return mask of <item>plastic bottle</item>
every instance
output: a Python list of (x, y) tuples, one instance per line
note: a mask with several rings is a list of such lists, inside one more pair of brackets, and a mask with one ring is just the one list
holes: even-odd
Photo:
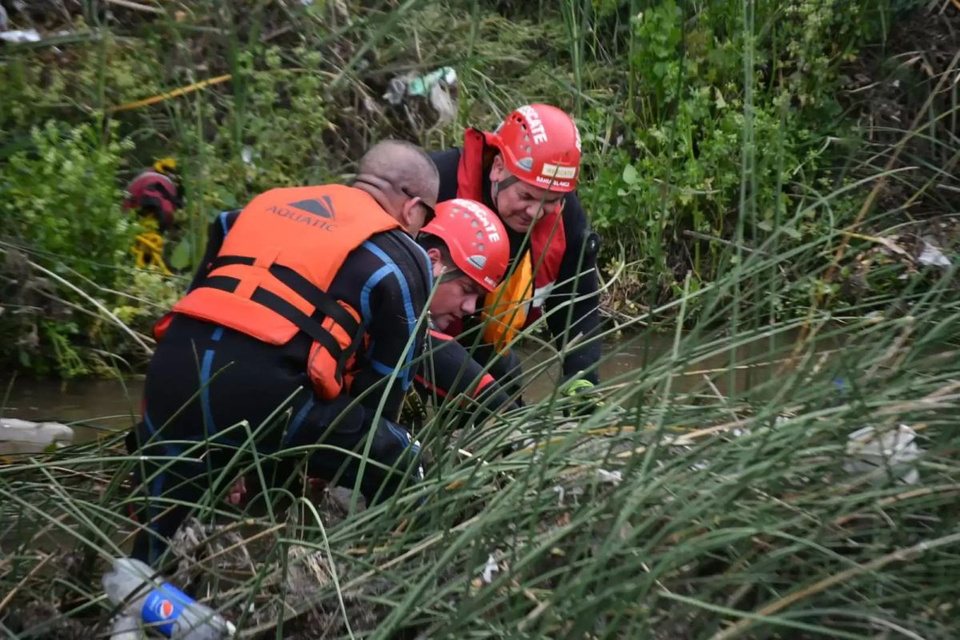
[(141, 629), (141, 625), (137, 617), (124, 614), (117, 617), (113, 620), (109, 636), (110, 640), (141, 640), (145, 637)]
[[(105, 573), (102, 579), (104, 590), (113, 604), (127, 603), (121, 617), (127, 623), (122, 626), (129, 630), (129, 618), (141, 619), (145, 627), (151, 627), (173, 640), (222, 640), (232, 637), (236, 631), (234, 625), (206, 606), (197, 602), (168, 583), (162, 583), (152, 577), (156, 572), (144, 563), (130, 558), (114, 559), (112, 571)], [(119, 619), (114, 626), (114, 631), (121, 631)], [(126, 639), (131, 631), (120, 634)]]

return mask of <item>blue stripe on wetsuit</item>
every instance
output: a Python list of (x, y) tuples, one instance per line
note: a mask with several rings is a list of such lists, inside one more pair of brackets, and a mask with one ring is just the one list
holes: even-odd
[[(369, 240), (360, 245), (375, 255), (384, 263), (384, 267), (376, 271), (364, 285), (361, 294), (361, 310), (365, 323), (369, 323), (369, 319), (372, 314), (369, 304), (369, 298), (372, 290), (386, 275), (393, 274), (396, 278), (402, 294), (408, 329), (408, 341), (414, 334), (417, 321), (417, 316), (414, 311), (410, 289), (406, 276), (391, 257), (379, 247)], [(413, 368), (411, 364), (414, 354), (414, 349), (409, 349), (406, 355), (403, 370), (398, 377), (401, 383), (401, 388), (405, 391), (409, 389), (413, 378)], [(371, 365), (376, 372), (386, 376), (392, 374), (392, 368), (376, 360), (373, 356), (375, 345), (372, 340), (368, 353)], [(432, 274), (426, 252), (414, 244), (420, 252), (426, 264), (428, 274)], [(432, 281), (428, 284), (432, 287)]]
[[(370, 305), (370, 296), (373, 290), (385, 277), (395, 272), (391, 266), (385, 265), (372, 274), (363, 287), (361, 293), (361, 315), (364, 320), (365, 327), (369, 328), (369, 324), (373, 314)], [(368, 355), (369, 362), (374, 371), (384, 376), (388, 376), (392, 374), (393, 369), (372, 357), (372, 354), (375, 349), (375, 341), (371, 339)], [(405, 383), (401, 378), (401, 384)]]
[[(210, 405), (210, 397), (209, 390), (211, 370), (215, 351), (213, 348), (205, 350), (202, 363), (200, 378), (201, 392), (200, 401), (205, 424), (210, 435), (216, 433), (216, 427), (214, 422)], [(214, 342), (218, 342), (224, 334), (224, 327), (218, 325), (213, 332), (211, 338)]]
[[(167, 456), (174, 457), (179, 457), (183, 450), (180, 446), (169, 443), (157, 438), (157, 431), (149, 417), (148, 413), (144, 410), (143, 422), (150, 434), (151, 438), (163, 447)], [(167, 470), (163, 467), (148, 484), (148, 493), (150, 497), (157, 498), (162, 495), (167, 474)], [(158, 535), (160, 522), (156, 516), (161, 509), (159, 505), (151, 504), (148, 510), (148, 517), (151, 530)], [(151, 562), (155, 561), (157, 557), (157, 551), (152, 538), (148, 548)], [(162, 464), (166, 465), (170, 463), (168, 461)]]
[(224, 237), (225, 239), (229, 231), (229, 227), (227, 219), (231, 211), (223, 211), (218, 215), (223, 231)]

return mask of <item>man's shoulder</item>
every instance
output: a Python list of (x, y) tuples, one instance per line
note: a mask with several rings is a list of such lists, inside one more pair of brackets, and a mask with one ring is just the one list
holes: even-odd
[(372, 235), (361, 247), (366, 253), (375, 256), (381, 265), (393, 265), (404, 275), (406, 280), (425, 280), (429, 285), (429, 259), (423, 248), (404, 231), (400, 229), (392, 229)]
[(589, 225), (586, 213), (576, 192), (570, 192), (565, 195), (562, 212), (563, 222), (567, 235), (583, 235), (588, 231)]
[(461, 149), (454, 147), (448, 149), (432, 152), (430, 156), (438, 170), (439, 178), (439, 186), (438, 201), (441, 202), (456, 198), (458, 189), (458, 173), (461, 155)]
[(456, 167), (459, 162), (461, 151), (460, 147), (452, 147), (428, 152), (429, 156), (436, 166), (441, 170), (451, 165)]
[(407, 261), (413, 256), (419, 261), (426, 258), (426, 253), (403, 229), (394, 228), (374, 233), (363, 243), (360, 248), (379, 257), (383, 260), (388, 262)]

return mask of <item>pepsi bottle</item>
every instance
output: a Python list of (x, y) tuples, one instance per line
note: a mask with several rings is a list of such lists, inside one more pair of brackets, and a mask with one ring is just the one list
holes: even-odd
[(144, 628), (153, 628), (172, 640), (224, 640), (233, 636), (236, 628), (212, 609), (197, 602), (170, 584), (153, 579), (154, 570), (141, 561), (129, 558), (114, 559), (112, 570), (103, 575), (102, 583), (107, 596), (115, 605), (124, 604), (125, 608), (114, 626), (113, 633), (125, 639), (134, 637), (134, 630), (130, 628), (132, 622), (140, 622)]

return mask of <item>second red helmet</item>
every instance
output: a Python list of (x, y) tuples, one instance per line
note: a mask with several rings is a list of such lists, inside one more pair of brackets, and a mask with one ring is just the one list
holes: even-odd
[(434, 217), (421, 231), (441, 238), (445, 243), (456, 266), (468, 276), (488, 291), (493, 291), (503, 279), (508, 269), (510, 258), (510, 247), (505, 228), (499, 217), (483, 204), (467, 199), (458, 198), (438, 203)]

